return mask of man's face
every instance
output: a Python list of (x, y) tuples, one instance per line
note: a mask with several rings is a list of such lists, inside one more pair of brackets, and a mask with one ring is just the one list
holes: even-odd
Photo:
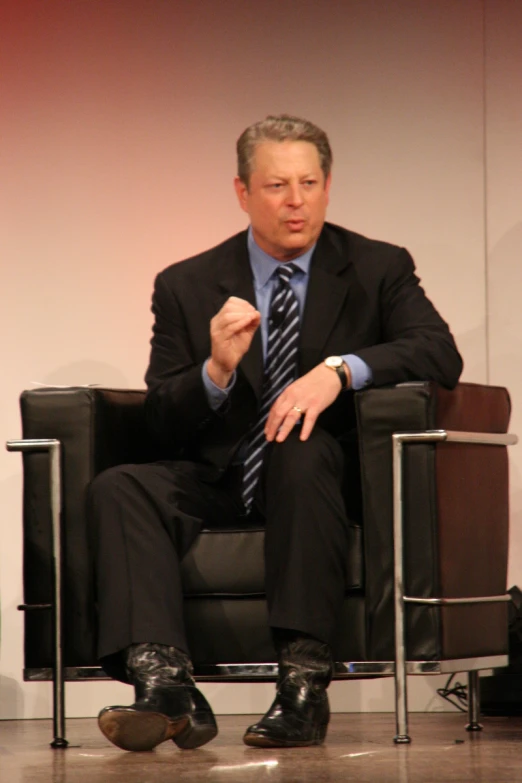
[(301, 141), (265, 141), (256, 147), (249, 187), (236, 177), (235, 186), (241, 208), (249, 214), (255, 241), (268, 254), (280, 261), (287, 261), (297, 257), (310, 248), (316, 241), (323, 227), (328, 202), (331, 177), (324, 178), (317, 149), (312, 143)]

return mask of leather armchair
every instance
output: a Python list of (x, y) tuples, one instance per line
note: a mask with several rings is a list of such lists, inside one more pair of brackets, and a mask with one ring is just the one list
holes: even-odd
[[(347, 553), (349, 578), (335, 646), (336, 676), (397, 676), (397, 742), (407, 742), (406, 673), (470, 672), (470, 729), (478, 728), (478, 671), (508, 664), (506, 588), (509, 522), (507, 445), (517, 439), (507, 435), (511, 406), (506, 389), (463, 383), (451, 392), (430, 383), (416, 383), (355, 393), (355, 403), (361, 475), (362, 509), (350, 528), (351, 542)], [(112, 465), (161, 459), (162, 451), (146, 431), (143, 412), (144, 392), (87, 387), (29, 390), (21, 395), (23, 440), (8, 442), (8, 449), (23, 451), (24, 483), (24, 563), (25, 679), (54, 681), (54, 747), (66, 746), (63, 703), (63, 681), (104, 677), (96, 658), (96, 608), (85, 507), (85, 491), (93, 476)], [(242, 680), (275, 679), (277, 669), (268, 626), (263, 574), (263, 529), (235, 528), (224, 518), (222, 529), (204, 530), (183, 563), (187, 631), (197, 678), (211, 680)]]

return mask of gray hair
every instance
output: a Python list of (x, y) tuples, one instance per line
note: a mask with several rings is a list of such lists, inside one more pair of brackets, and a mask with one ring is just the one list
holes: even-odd
[(321, 128), (304, 119), (285, 114), (280, 115), (270, 115), (246, 128), (238, 139), (236, 146), (237, 152), (238, 176), (247, 187), (252, 171), (252, 163), (257, 145), (266, 141), (305, 141), (313, 144), (318, 152), (322, 171), (326, 180), (330, 172), (332, 164), (332, 153), (327, 135)]

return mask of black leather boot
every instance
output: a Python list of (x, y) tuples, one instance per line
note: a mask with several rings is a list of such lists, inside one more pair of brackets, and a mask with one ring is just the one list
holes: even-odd
[(283, 644), (279, 652), (279, 672), (276, 697), (271, 707), (261, 720), (247, 729), (243, 739), (246, 745), (258, 747), (290, 747), (320, 744), (324, 741), (330, 716), (329, 704), (326, 690), (331, 680), (333, 667), (330, 649), (326, 644), (310, 638), (298, 638), (293, 641)]
[(217, 725), (211, 708), (204, 696), (195, 686), (192, 665), (187, 655), (173, 647), (156, 644), (143, 643), (131, 645), (125, 652), (128, 678), (135, 688), (135, 703), (129, 707), (121, 706), (106, 707), (99, 713), (98, 721), (101, 731), (112, 743), (125, 750), (140, 751), (149, 751), (165, 740), (172, 739), (181, 749), (192, 749), (207, 743), (217, 735)]

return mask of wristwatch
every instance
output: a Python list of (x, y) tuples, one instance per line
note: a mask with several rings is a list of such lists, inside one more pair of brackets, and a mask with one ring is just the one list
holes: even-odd
[(324, 360), (324, 364), (330, 369), (334, 370), (337, 374), (341, 382), (341, 387), (343, 390), (347, 388), (348, 380), (346, 372), (344, 368), (344, 362), (341, 356), (329, 356)]

